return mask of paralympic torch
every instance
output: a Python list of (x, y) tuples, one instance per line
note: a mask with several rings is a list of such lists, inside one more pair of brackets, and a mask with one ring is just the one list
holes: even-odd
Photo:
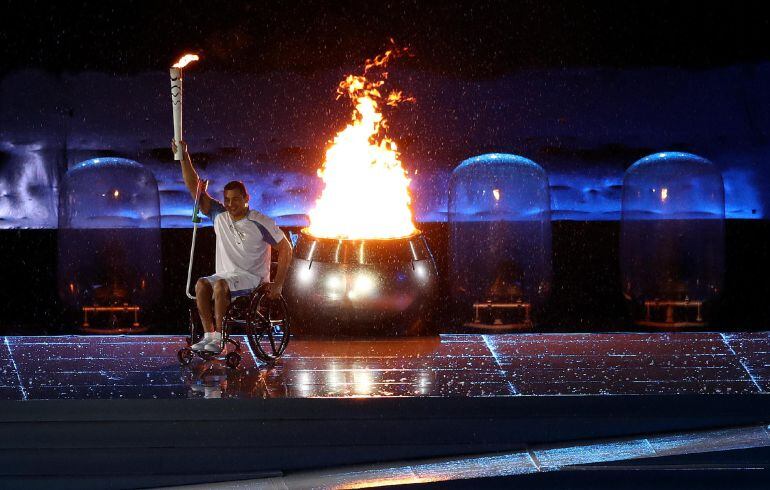
[(171, 94), (173, 115), (174, 137), (177, 146), (177, 150), (174, 156), (175, 160), (180, 161), (183, 157), (183, 150), (181, 144), (183, 132), (182, 129), (182, 107), (183, 85), (183, 70), (189, 63), (199, 60), (199, 56), (192, 54), (184, 54), (170, 69)]

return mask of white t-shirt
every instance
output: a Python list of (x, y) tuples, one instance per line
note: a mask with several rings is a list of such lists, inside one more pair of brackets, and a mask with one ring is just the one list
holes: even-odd
[(238, 221), (234, 221), (221, 203), (212, 199), (209, 216), (213, 220), (216, 237), (216, 250), (215, 269), (217, 274), (236, 272), (246, 272), (260, 278), (261, 282), (269, 281), (271, 254), (271, 246), (276, 246), (284, 239), (285, 235), (272, 219), (254, 210), (249, 210), (246, 216)]

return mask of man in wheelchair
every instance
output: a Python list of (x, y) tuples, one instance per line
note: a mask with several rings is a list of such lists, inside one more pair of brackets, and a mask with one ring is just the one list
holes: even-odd
[[(198, 279), (195, 288), (197, 306), (204, 331), (204, 338), (190, 347), (194, 351), (216, 354), (220, 352), (222, 344), (223, 318), (231, 301), (231, 294), (249, 292), (270, 280), (271, 247), (278, 247), (278, 263), (275, 278), (269, 287), (268, 298), (274, 300), (280, 298), (283, 286), (292, 257), (292, 246), (282, 231), (271, 218), (255, 210), (248, 209), (249, 196), (243, 183), (239, 181), (232, 181), (224, 186), (224, 203), (215, 200), (205, 191), (200, 197), (200, 210), (213, 221), (216, 240), (215, 274)], [(184, 183), (195, 200), (199, 178), (193, 166), (185, 142), (180, 142), (184, 155), (181, 164)], [(176, 152), (176, 143), (172, 140), (172, 150)]]

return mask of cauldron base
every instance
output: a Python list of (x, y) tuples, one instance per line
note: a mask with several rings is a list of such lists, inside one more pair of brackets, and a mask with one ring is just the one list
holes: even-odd
[(390, 336), (421, 335), (426, 333), (426, 317), (438, 283), (435, 263), (422, 234), (418, 232), (407, 237), (392, 239), (360, 240), (348, 240), (317, 238), (303, 230), (297, 243), (284, 290), (288, 302), (294, 331), (299, 334), (326, 336)]

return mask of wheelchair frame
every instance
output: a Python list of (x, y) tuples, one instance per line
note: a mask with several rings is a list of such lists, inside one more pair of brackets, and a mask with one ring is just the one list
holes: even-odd
[[(178, 361), (183, 365), (189, 364), (196, 355), (205, 360), (217, 359), (224, 360), (228, 367), (236, 368), (242, 360), (241, 349), (241, 342), (231, 337), (232, 329), (237, 326), (242, 327), (254, 355), (265, 362), (271, 364), (275, 363), (285, 350), (290, 340), (290, 325), (287, 305), (283, 296), (274, 301), (267, 298), (270, 283), (264, 283), (247, 294), (232, 298), (223, 318), (220, 352), (193, 351), (190, 347), (200, 339), (203, 331), (202, 324), (196, 305), (190, 308), (190, 333), (186, 340), (187, 346), (177, 352)], [(186, 288), (186, 295), (191, 299), (197, 299), (190, 292), (190, 285), (197, 229), (201, 219), (198, 215), (201, 195), (206, 192), (208, 181), (199, 179), (193, 213), (193, 233)], [(228, 344), (232, 344), (234, 349), (228, 352)]]
[[(290, 325), (287, 306), (284, 299), (271, 300), (267, 298), (269, 283), (265, 283), (247, 295), (239, 296), (232, 300), (223, 318), (222, 338), (219, 353), (200, 351), (193, 351), (190, 347), (201, 338), (202, 324), (196, 305), (190, 308), (190, 333), (186, 340), (187, 346), (178, 352), (178, 357), (181, 364), (185, 365), (190, 363), (195, 355), (205, 360), (217, 359), (224, 360), (229, 367), (235, 368), (241, 363), (241, 342), (231, 337), (232, 331), (235, 327), (241, 327), (245, 334), (255, 356), (268, 364), (274, 364), (285, 350), (290, 340)], [(228, 352), (228, 344), (232, 345), (234, 349)]]

